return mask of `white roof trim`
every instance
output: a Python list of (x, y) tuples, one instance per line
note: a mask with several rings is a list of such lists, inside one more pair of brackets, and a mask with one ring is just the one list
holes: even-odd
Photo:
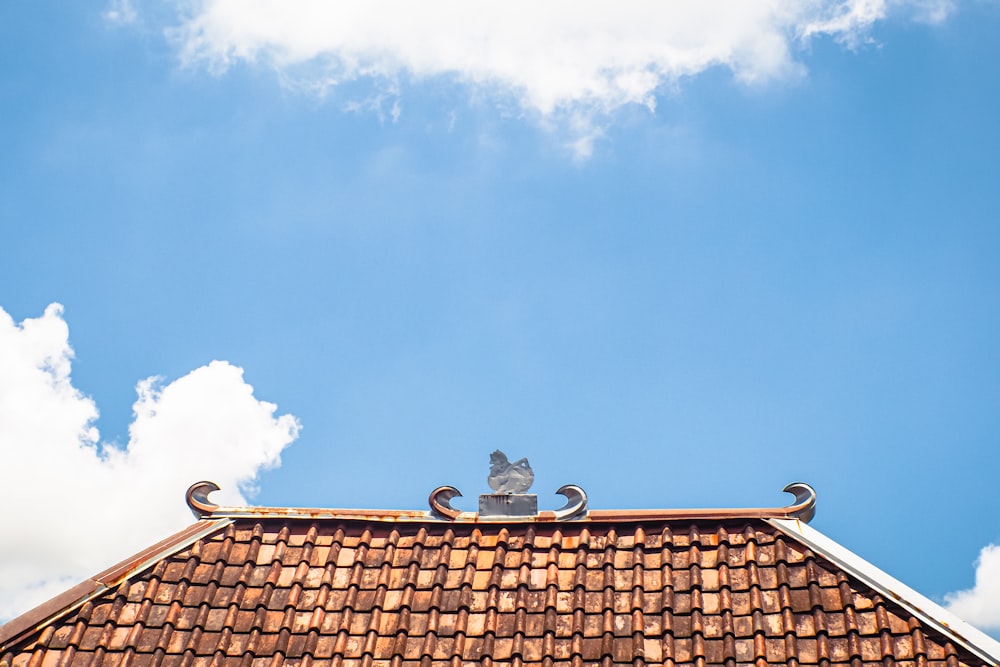
[(1000, 643), (934, 602), (894, 578), (800, 520), (772, 518), (764, 520), (768, 523), (811, 549), (851, 575), (917, 617), (920, 621), (940, 632), (987, 662), (996, 665), (1000, 665)]

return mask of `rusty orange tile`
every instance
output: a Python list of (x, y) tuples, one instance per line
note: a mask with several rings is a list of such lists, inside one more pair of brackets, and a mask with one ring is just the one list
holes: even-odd
[[(329, 526), (279, 519), (260, 524), (241, 523), (163, 560), (151, 573), (92, 603), (74, 641), (80, 647), (72, 665), (89, 663), (96, 650), (118, 664), (122, 652), (136, 648), (127, 665), (137, 667), (160, 646), (177, 659), (190, 647), (198, 654), (189, 667), (221, 647), (234, 665), (271, 665), (271, 653), (316, 665), (359, 661), (359, 667), (417, 667), (423, 657), (430, 667), (457, 667), (453, 660), (558, 667), (547, 660), (595, 664), (607, 659), (619, 663), (703, 660), (708, 667), (730, 659), (749, 663), (758, 658), (781, 662), (793, 656), (803, 665), (857, 658), (874, 663), (887, 656), (903, 662), (920, 655), (943, 664), (947, 654), (940, 640), (920, 634), (920, 649), (905, 612), (878, 598), (783, 536), (779, 541), (765, 524), (748, 522), (725, 525), (576, 525), (383, 526), (375, 522)], [(47, 639), (52, 650), (42, 653), (41, 667), (71, 641), (72, 616)], [(11, 658), (11, 667), (27, 667), (30, 651)]]

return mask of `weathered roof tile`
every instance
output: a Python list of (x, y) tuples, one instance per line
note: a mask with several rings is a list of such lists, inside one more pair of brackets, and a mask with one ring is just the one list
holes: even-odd
[(276, 517), (238, 518), (170, 553), (64, 615), (58, 623), (21, 636), (0, 655), (12, 667), (159, 667), (166, 665), (201, 667), (323, 667), (350, 664), (357, 667), (455, 667), (473, 661), (487, 667), (653, 664), (734, 667), (740, 663), (861, 667), (982, 665), (986, 663), (887, 598), (763, 520), (643, 520), (595, 523), (383, 523), (379, 521), (301, 519)]

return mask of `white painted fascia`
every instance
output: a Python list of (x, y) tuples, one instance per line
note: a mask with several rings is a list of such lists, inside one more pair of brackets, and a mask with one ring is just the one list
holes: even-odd
[(902, 583), (802, 521), (795, 519), (769, 518), (766, 522), (831, 562), (849, 575), (857, 579), (918, 618), (924, 624), (931, 627), (992, 665), (1000, 665), (1000, 643), (921, 594)]

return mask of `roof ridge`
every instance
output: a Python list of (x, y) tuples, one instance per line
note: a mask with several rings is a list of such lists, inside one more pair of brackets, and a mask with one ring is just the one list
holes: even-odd
[(430, 510), (408, 510), (231, 506), (221, 506), (211, 502), (207, 497), (221, 487), (210, 481), (201, 481), (190, 486), (186, 493), (186, 500), (194, 515), (200, 519), (241, 518), (328, 519), (377, 521), (381, 522), (512, 523), (601, 522), (708, 519), (796, 519), (808, 523), (815, 515), (817, 494), (810, 485), (802, 482), (794, 482), (785, 486), (783, 491), (794, 495), (793, 503), (782, 507), (726, 508), (586, 510), (586, 495), (580, 487), (573, 485), (564, 485), (556, 492), (568, 498), (566, 506), (556, 511), (541, 511), (537, 515), (521, 516), (484, 517), (477, 512), (464, 512), (451, 507), (450, 500), (462, 494), (455, 487), (443, 486), (434, 489), (429, 496)]

